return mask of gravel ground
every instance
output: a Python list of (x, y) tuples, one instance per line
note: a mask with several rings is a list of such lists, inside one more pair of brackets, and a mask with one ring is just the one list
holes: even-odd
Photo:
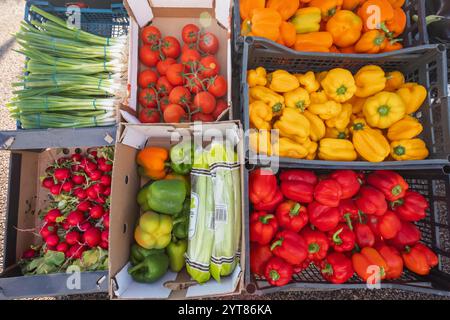
[[(23, 58), (19, 55), (11, 50), (17, 47), (12, 38), (11, 33), (16, 32), (23, 16), (24, 1), (20, 0), (1, 0), (0, 5), (0, 75), (0, 106), (4, 106), (11, 98), (11, 83), (15, 81), (16, 77), (20, 74), (23, 63)], [(384, 289), (386, 290), (367, 290), (363, 291), (355, 290), (346, 290), (327, 292), (314, 291), (278, 293), (260, 296), (237, 296), (232, 299), (247, 300), (261, 299), (268, 300), (282, 300), (286, 299), (293, 300), (336, 300), (340, 299), (349, 300), (393, 300), (446, 299), (450, 299), (433, 295), (413, 293), (399, 290)], [(0, 151), (0, 271), (2, 270), (3, 260), (3, 247), (5, 224), (5, 214), (8, 180), (9, 152)], [(0, 108), (0, 130), (10, 130), (15, 128), (15, 121), (9, 117), (6, 108)], [(108, 299), (106, 294), (91, 295), (64, 297), (57, 297), (57, 299)]]

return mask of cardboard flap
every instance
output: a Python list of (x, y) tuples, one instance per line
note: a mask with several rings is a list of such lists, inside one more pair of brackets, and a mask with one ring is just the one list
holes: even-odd
[(134, 19), (140, 27), (142, 27), (148, 24), (153, 18), (153, 13), (149, 3), (145, 1), (141, 0), (128, 0), (124, 1), (126, 8), (128, 9), (129, 13)]
[(217, 0), (215, 4), (215, 16), (219, 23), (230, 31), (231, 31), (231, 4), (231, 0)]

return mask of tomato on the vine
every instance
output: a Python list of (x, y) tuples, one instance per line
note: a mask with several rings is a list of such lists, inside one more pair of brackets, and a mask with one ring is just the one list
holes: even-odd
[(214, 56), (210, 55), (201, 58), (200, 63), (200, 70), (199, 70), (201, 78), (208, 78), (213, 77), (219, 74), (220, 70), (220, 66), (217, 60)]
[(215, 119), (217, 120), (220, 115), (227, 109), (228, 109), (228, 105), (225, 100), (221, 99), (220, 99), (216, 101), (216, 107), (212, 114), (214, 118)]
[(164, 96), (160, 98), (160, 108), (163, 113), (169, 104), (170, 106), (170, 102), (168, 96)]
[(217, 76), (211, 79), (210, 80), (208, 86), (208, 92), (215, 96), (217, 98), (223, 97), (227, 92), (227, 82), (223, 76)]
[(187, 44), (186, 43), (182, 46), (181, 51), (183, 53), (187, 50), (192, 49), (196, 49), (196, 43), (193, 43)]
[(219, 43), (218, 39), (214, 34), (210, 32), (207, 32), (200, 36), (199, 45), (200, 50), (205, 53), (210, 54), (216, 54), (219, 48)]
[(140, 48), (139, 53), (139, 58), (141, 62), (145, 65), (149, 67), (155, 67), (160, 60), (161, 60), (160, 53), (158, 49), (150, 45), (144, 45)]
[(198, 63), (201, 57), (200, 53), (197, 50), (193, 49), (188, 49), (184, 51), (181, 56), (181, 63), (185, 64), (186, 65), (191, 69), (192, 65)]
[(156, 83), (156, 88), (158, 92), (159, 96), (163, 96), (167, 95), (172, 91), (173, 87), (171, 83), (168, 80), (166, 76), (163, 76), (159, 78)]
[(182, 30), (182, 39), (185, 43), (189, 44), (190, 43), (195, 43), (198, 41), (198, 37), (200, 29), (195, 25), (193, 24), (188, 24), (184, 26)]
[(150, 45), (157, 44), (161, 38), (161, 34), (160, 30), (156, 27), (152, 26), (147, 26), (142, 29), (141, 34), (141, 40), (142, 40), (144, 44)]
[(199, 112), (194, 114), (193, 114), (191, 118), (192, 121), (212, 122), (216, 121), (212, 114), (206, 114)]
[(141, 123), (159, 123), (160, 121), (160, 114), (158, 110), (157, 109), (143, 108), (142, 109), (139, 114), (139, 119)]
[(169, 36), (167, 36), (163, 38), (161, 45), (161, 50), (163, 54), (167, 57), (171, 58), (176, 59), (179, 57), (181, 51), (181, 47), (179, 42), (175, 37)]
[(171, 58), (165, 58), (164, 60), (160, 60), (157, 64), (156, 67), (159, 74), (160, 75), (162, 76), (166, 75), (167, 70), (170, 65), (175, 64), (177, 63), (175, 59)]
[(139, 102), (143, 107), (148, 108), (156, 108), (157, 106), (157, 95), (156, 91), (152, 88), (145, 88), (140, 91), (139, 96)]
[(150, 69), (148, 69), (139, 73), (138, 78), (138, 83), (139, 85), (142, 89), (152, 87), (150, 86), (155, 86), (157, 81), (158, 77), (156, 72)]
[(202, 83), (202, 80), (195, 76), (196, 75), (190, 74), (192, 75), (188, 75), (186, 81), (186, 86), (192, 93), (196, 94), (204, 90)]
[(174, 64), (168, 67), (167, 71), (166, 76), (169, 82), (174, 86), (183, 85), (185, 81), (184, 77), (185, 67), (183, 64)]
[(169, 95), (169, 102), (172, 104), (176, 104), (183, 105), (188, 104), (191, 100), (191, 95), (189, 90), (185, 87), (181, 86), (176, 86), (178, 87), (173, 88)]
[(216, 100), (214, 96), (208, 92), (199, 92), (195, 97), (193, 103), (193, 110), (200, 110), (200, 112), (207, 114), (209, 114), (213, 112), (216, 106)]
[(186, 111), (180, 105), (176, 104), (169, 104), (165, 109), (163, 115), (164, 121), (167, 123), (179, 123), (186, 120), (186, 115), (187, 117)]

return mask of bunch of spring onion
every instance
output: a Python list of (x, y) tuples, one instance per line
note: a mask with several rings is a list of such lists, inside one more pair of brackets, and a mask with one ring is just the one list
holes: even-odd
[(32, 20), (28, 23), (23, 21), (19, 31), (15, 36), (22, 49), (16, 50), (27, 58), (24, 75), (20, 77), (20, 81), (13, 84), (15, 97), (8, 106), (12, 116), (20, 121), (24, 129), (38, 128), (79, 127), (106, 126), (115, 125), (118, 107), (126, 95), (127, 49), (127, 37), (106, 38), (69, 26), (67, 22), (32, 5), (29, 10), (42, 17), (44, 21)]

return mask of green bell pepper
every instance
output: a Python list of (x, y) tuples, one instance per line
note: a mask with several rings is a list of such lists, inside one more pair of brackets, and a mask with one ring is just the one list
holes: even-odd
[(137, 244), (133, 244), (130, 250), (130, 261), (133, 266), (137, 265), (141, 262), (148, 256), (156, 254), (164, 253), (164, 249), (146, 249), (142, 247)]
[(187, 240), (179, 240), (175, 242), (173, 241), (166, 247), (166, 251), (169, 258), (169, 264), (171, 271), (175, 272), (179, 272), (180, 271), (184, 268), (185, 264), (185, 258), (184, 256), (187, 250)]
[(150, 283), (154, 282), (158, 280), (165, 275), (168, 269), (169, 265), (169, 260), (168, 256), (164, 253), (157, 253), (148, 256), (141, 262), (134, 266), (128, 269), (128, 273), (130, 274), (134, 281), (142, 283)]
[(188, 198), (184, 201), (182, 212), (177, 215), (173, 221), (173, 227), (172, 234), (178, 239), (186, 239), (188, 236), (189, 221), (190, 209), (190, 199)]
[(193, 162), (193, 150), (192, 143), (189, 139), (189, 141), (184, 141), (172, 147), (170, 151), (171, 167), (174, 172), (184, 175), (187, 174), (191, 171)]
[(183, 207), (183, 203), (186, 197), (187, 190), (185, 182), (175, 179), (170, 180), (161, 180), (155, 181), (141, 189), (138, 194), (137, 200), (143, 211), (152, 210), (156, 212), (171, 215), (175, 215), (181, 212)]

